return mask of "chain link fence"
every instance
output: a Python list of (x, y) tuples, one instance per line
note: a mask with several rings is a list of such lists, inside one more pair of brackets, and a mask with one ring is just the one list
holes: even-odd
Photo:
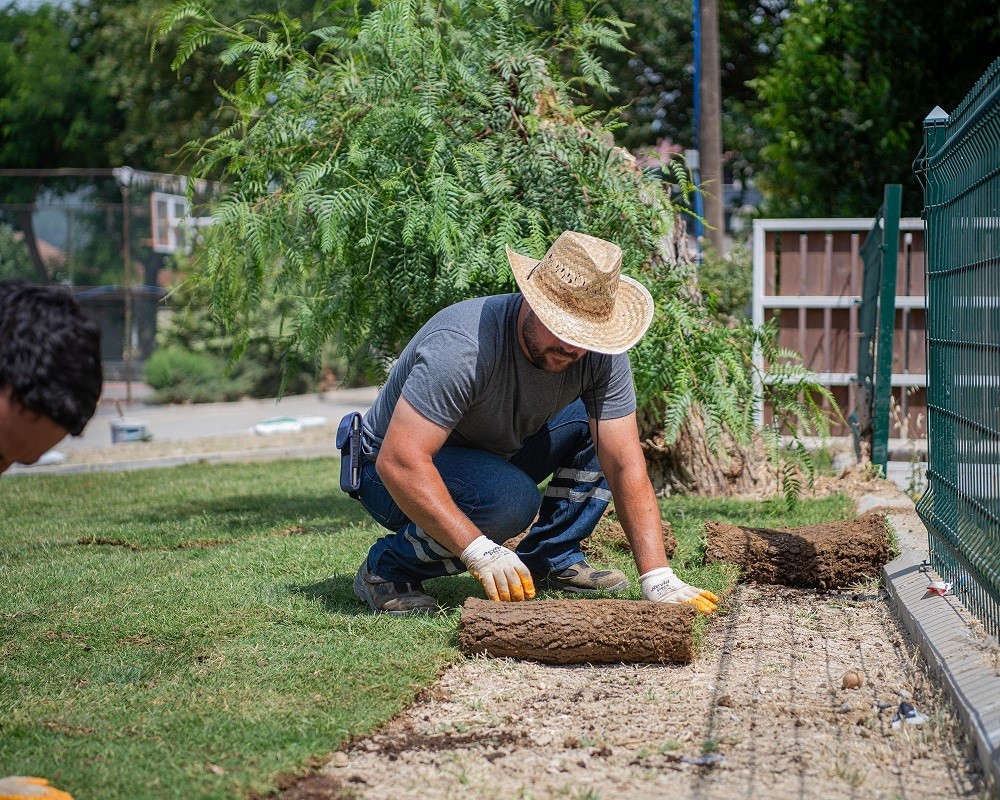
[(155, 347), (158, 314), (177, 267), (177, 254), (187, 254), (200, 226), (210, 222), (206, 209), (215, 188), (206, 182), (192, 182), (184, 176), (148, 172), (122, 167), (113, 169), (0, 170), (0, 280), (13, 278), (71, 287), (88, 313), (99, 323), (102, 333), (102, 354), (107, 379), (132, 381), (141, 377), (142, 364)]

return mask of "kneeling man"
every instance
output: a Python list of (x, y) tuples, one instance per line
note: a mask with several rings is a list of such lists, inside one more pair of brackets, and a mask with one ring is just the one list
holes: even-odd
[[(635, 556), (646, 600), (692, 603), (705, 614), (715, 610), (715, 595), (682, 582), (672, 571), (664, 551), (659, 510), (638, 438), (635, 391), (627, 351), (643, 336), (653, 317), (653, 301), (645, 286), (620, 273), (622, 253), (616, 244), (575, 232), (563, 232), (540, 262), (506, 250), (520, 293), (463, 301), (441, 311), (423, 326), (402, 353), (361, 427), (363, 462), (357, 496), (372, 517), (391, 532), (375, 542), (354, 580), (354, 592), (376, 612), (403, 614), (435, 611), (437, 602), (423, 591), (423, 580), (470, 570), (492, 600), (519, 601), (533, 598), (536, 586), (583, 593), (623, 591), (629, 584), (623, 572), (588, 565), (579, 545), (592, 532), (612, 499)], [(513, 551), (502, 544), (532, 526)], [(536, 486), (551, 476), (543, 497)]]

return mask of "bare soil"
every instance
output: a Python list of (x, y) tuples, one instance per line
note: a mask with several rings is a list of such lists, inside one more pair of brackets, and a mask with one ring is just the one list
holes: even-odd
[[(694, 663), (684, 666), (550, 666), (506, 659), (473, 658), (446, 670), (429, 693), (374, 734), (335, 754), (321, 772), (287, 791), (283, 798), (392, 798), (400, 800), (441, 800), (445, 798), (735, 798), (970, 798), (983, 796), (983, 786), (949, 706), (928, 679), (919, 659), (892, 621), (883, 592), (875, 587), (836, 593), (743, 584), (728, 600), (728, 615), (717, 617)], [(930, 718), (922, 725), (892, 726), (892, 717), (905, 699)], [(842, 689), (844, 672), (860, 672), (861, 688)]]
[[(915, 646), (905, 638), (877, 581), (829, 591), (762, 584), (741, 584), (713, 618), (692, 664), (670, 666), (629, 664), (568, 666), (477, 656), (454, 665), (415, 703), (374, 733), (333, 754), (326, 765), (282, 793), (282, 800), (503, 798), (589, 800), (687, 798), (702, 800), (744, 798), (900, 798), (938, 800), (987, 797), (986, 785), (949, 703), (930, 678)], [(856, 471), (817, 487), (817, 496), (835, 491), (899, 498), (899, 490)], [(928, 718), (922, 724), (892, 724), (900, 704), (906, 701)]]

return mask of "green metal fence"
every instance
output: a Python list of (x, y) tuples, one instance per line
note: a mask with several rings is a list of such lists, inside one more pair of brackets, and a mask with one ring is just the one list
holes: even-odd
[(863, 288), (859, 316), (859, 337), (856, 407), (850, 420), (860, 458), (861, 441), (869, 442), (871, 462), (885, 473), (888, 459), (889, 420), (895, 320), (896, 279), (899, 248), (899, 225), (901, 205), (901, 184), (885, 185), (883, 203), (876, 215), (874, 223), (861, 249), (864, 266)]
[(937, 108), (926, 118), (923, 157), (917, 160), (917, 173), (924, 179), (928, 316), (929, 490), (922, 498), (917, 509), (929, 529), (932, 565), (946, 580), (954, 582), (956, 594), (993, 634), (1000, 634), (1000, 59), (996, 60), (951, 116)]

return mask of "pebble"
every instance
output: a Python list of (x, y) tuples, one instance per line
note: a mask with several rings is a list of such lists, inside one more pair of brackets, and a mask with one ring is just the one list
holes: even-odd
[(842, 681), (842, 689), (855, 689), (861, 687), (864, 682), (863, 674), (857, 670), (848, 670), (843, 674)]
[(535, 745), (540, 746), (546, 746), (552, 743), (553, 737), (548, 733), (543, 733), (538, 735), (533, 738)]
[(838, 714), (845, 714), (853, 710), (853, 707), (850, 702), (844, 702), (837, 711)]
[(333, 767), (342, 768), (349, 766), (349, 759), (346, 753), (339, 751), (334, 753), (330, 762)]
[(911, 693), (904, 689), (900, 689), (897, 694), (903, 699), (908, 701), (912, 701), (913, 697)]
[(734, 707), (734, 703), (732, 697), (729, 694), (723, 695), (717, 699), (716, 704), (721, 707), (732, 708)]

